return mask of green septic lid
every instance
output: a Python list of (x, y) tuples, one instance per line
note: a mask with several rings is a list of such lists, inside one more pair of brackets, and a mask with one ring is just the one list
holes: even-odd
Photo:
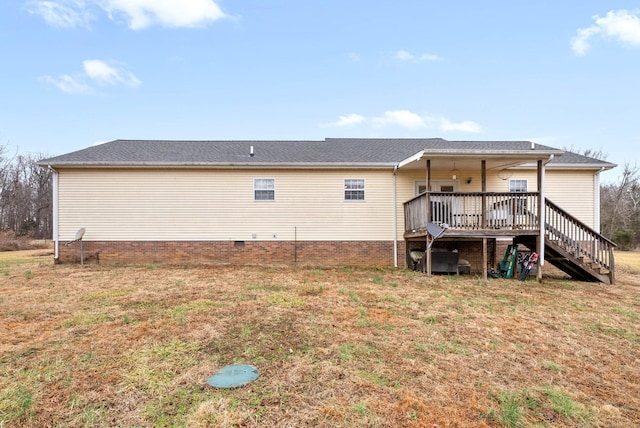
[(217, 388), (233, 388), (243, 386), (255, 380), (259, 377), (258, 369), (252, 365), (239, 364), (235, 365), (230, 365), (223, 368), (208, 379), (208, 384)]

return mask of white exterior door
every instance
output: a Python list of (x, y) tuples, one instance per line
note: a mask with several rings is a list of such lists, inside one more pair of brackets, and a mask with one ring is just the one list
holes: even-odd
[[(453, 220), (459, 217), (460, 211), (460, 202), (458, 198), (443, 196), (431, 196), (432, 210), (432, 222), (439, 224), (445, 223), (452, 224)], [(460, 180), (446, 179), (431, 180), (431, 192), (451, 193), (460, 191)], [(417, 195), (426, 191), (426, 181), (418, 179), (415, 183), (414, 193)]]

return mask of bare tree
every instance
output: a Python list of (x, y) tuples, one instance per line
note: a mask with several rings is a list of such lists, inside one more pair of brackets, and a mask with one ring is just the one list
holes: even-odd
[(0, 231), (7, 228), (8, 204), (6, 197), (8, 193), (8, 188), (10, 187), (9, 180), (10, 174), (11, 160), (6, 157), (7, 147), (6, 145), (1, 145), (0, 148)]
[(603, 233), (617, 242), (622, 249), (632, 249), (640, 243), (640, 203), (640, 169), (637, 165), (626, 162), (618, 182), (611, 184), (606, 184), (601, 187), (601, 219), (603, 226)]
[(607, 154), (602, 148), (598, 149), (592, 149), (588, 148), (583, 150), (577, 149), (572, 146), (568, 148), (563, 146), (563, 150), (570, 152), (576, 153), (585, 156), (600, 160), (606, 160)]
[(6, 147), (0, 147), (0, 230), (10, 230), (16, 235), (38, 238), (50, 237), (52, 233), (52, 197), (51, 172), (42, 168), (37, 165), (38, 160), (45, 156), (26, 156), (18, 155), (10, 159), (3, 156), (6, 151)]

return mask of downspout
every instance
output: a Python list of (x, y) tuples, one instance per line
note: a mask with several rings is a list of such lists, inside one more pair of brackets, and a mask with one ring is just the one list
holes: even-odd
[[(594, 230), (601, 234), (601, 221), (600, 210), (601, 206), (600, 197), (600, 175), (605, 169), (603, 166), (594, 176)], [(609, 253), (610, 261), (610, 281), (612, 285), (615, 281), (614, 276), (614, 255), (610, 249)], [(600, 241), (596, 239), (594, 242), (595, 247), (594, 252), (596, 254), (600, 254), (601, 249), (600, 246)]]
[(594, 176), (594, 230), (601, 234), (601, 227), (600, 220), (601, 222), (600, 211), (601, 206), (600, 199), (600, 175), (605, 169), (603, 166)]
[(397, 178), (396, 174), (398, 169), (398, 165), (395, 165), (393, 172), (393, 191), (394, 219), (393, 223), (394, 231), (393, 249), (394, 253), (394, 267), (398, 269), (398, 246), (397, 242), (398, 238), (397, 229)]
[(540, 211), (540, 251), (538, 263), (542, 268), (545, 263), (545, 240), (546, 218), (546, 207), (545, 184), (545, 177), (546, 165), (554, 159), (554, 155), (552, 153), (547, 160), (542, 162), (542, 165), (540, 175), (540, 200), (542, 205)]
[(57, 261), (59, 258), (59, 230), (58, 213), (59, 177), (59, 173), (55, 169), (48, 165), (48, 169), (52, 172), (52, 206), (52, 224), (53, 228), (52, 233), (52, 238), (54, 242), (54, 261)]

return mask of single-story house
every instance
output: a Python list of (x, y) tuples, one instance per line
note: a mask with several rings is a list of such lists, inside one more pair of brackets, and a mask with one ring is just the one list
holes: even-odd
[[(613, 243), (599, 234), (599, 176), (615, 164), (527, 141), (449, 141), (438, 138), (416, 139), (350, 139), (330, 138), (319, 141), (173, 141), (117, 140), (43, 160), (39, 164), (53, 171), (55, 261), (62, 262), (79, 261), (78, 243), (67, 245), (83, 227), (82, 259), (114, 263), (290, 264), (331, 266), (364, 265), (407, 267), (412, 265), (411, 250), (424, 251), (423, 266), (431, 273), (431, 247), (458, 252), (473, 272), (484, 274), (499, 263), (506, 245), (516, 243), (540, 254), (540, 268), (547, 260), (577, 278), (613, 282)], [(435, 242), (426, 229), (430, 223), (445, 230)]]

